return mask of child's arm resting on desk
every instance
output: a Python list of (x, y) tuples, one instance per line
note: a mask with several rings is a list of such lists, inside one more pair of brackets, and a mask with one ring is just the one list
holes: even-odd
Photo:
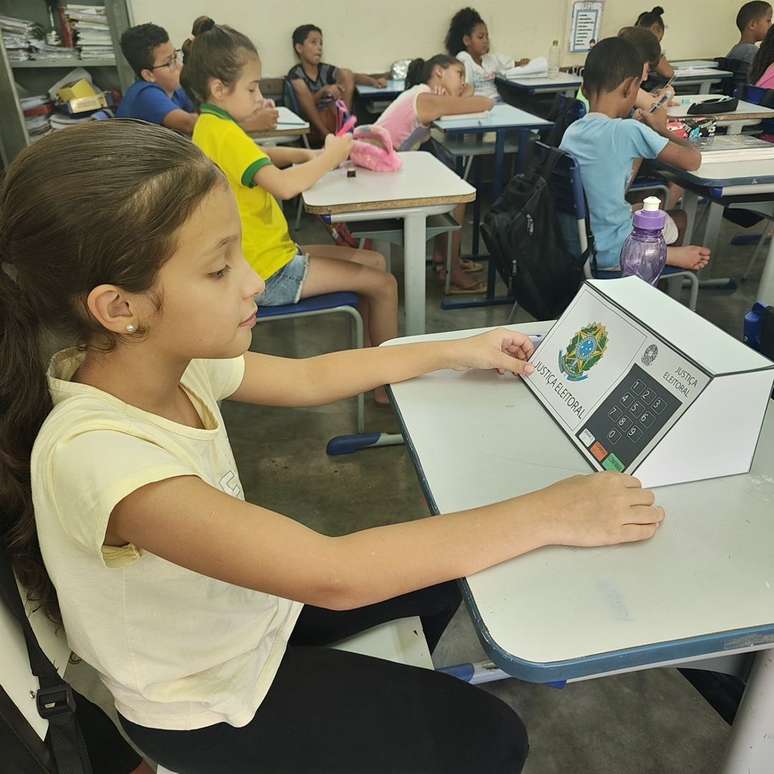
[(294, 164), (303, 164), (316, 158), (320, 155), (322, 151), (284, 146), (270, 146), (263, 149), (275, 166), (281, 169), (288, 167)]
[(487, 97), (473, 96), (456, 97), (426, 93), (422, 93), (417, 98), (416, 106), (418, 121), (423, 124), (429, 124), (445, 115), (450, 115), (481, 112), (491, 110), (494, 105), (494, 101)]
[(654, 493), (643, 489), (635, 478), (620, 474), (606, 473), (575, 477), (530, 494), (477, 509), (364, 530), (340, 537), (326, 537), (287, 517), (223, 493), (194, 476), (178, 476), (142, 486), (120, 500), (112, 510), (103, 543), (116, 546), (131, 544), (190, 570), (243, 587), (334, 610), (345, 610), (371, 604), (437, 583), (463, 577), (545, 545), (603, 545), (647, 539), (654, 534), (664, 516), (662, 508), (654, 507)]
[(694, 145), (675, 136), (668, 128), (668, 116), (666, 110), (660, 109), (653, 112), (641, 111), (638, 116), (640, 121), (655, 131), (668, 141), (657, 156), (658, 160), (675, 167), (689, 171), (697, 170), (701, 164), (701, 153)]
[[(255, 174), (253, 179), (256, 185), (260, 186), (280, 200), (291, 199), (309, 188), (326, 173), (334, 169), (349, 156), (352, 145), (351, 134), (339, 138), (329, 134), (326, 138), (324, 150), (303, 163), (282, 170), (272, 165), (263, 166)], [(267, 148), (266, 152), (272, 160), (275, 156), (285, 161), (287, 156), (282, 153), (270, 152)]]
[(245, 354), (245, 373), (241, 385), (229, 399), (258, 405), (299, 406), (321, 405), (359, 394), (385, 384), (401, 382), (439, 369), (492, 369), (516, 374), (531, 373), (533, 367), (526, 362), (534, 348), (528, 336), (503, 329), (496, 329), (477, 336), (441, 342), (407, 344), (336, 352), (305, 359), (278, 358), (249, 352)]
[(191, 113), (180, 108), (176, 108), (167, 113), (164, 117), (161, 122), (163, 126), (177, 132), (190, 136), (193, 134), (194, 128), (199, 116), (199, 113)]

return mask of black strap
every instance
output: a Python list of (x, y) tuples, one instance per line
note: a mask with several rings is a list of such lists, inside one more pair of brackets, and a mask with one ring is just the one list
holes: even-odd
[(49, 721), (49, 738), (57, 768), (57, 774), (92, 774), (88, 753), (74, 715), (75, 703), (71, 687), (59, 675), (56, 669), (40, 647), (26, 613), (8, 557), (3, 553), (0, 557), (0, 595), (9, 610), (21, 625), (27, 648), (31, 671), (38, 678), (40, 687), (36, 695), (36, 704), (40, 716)]

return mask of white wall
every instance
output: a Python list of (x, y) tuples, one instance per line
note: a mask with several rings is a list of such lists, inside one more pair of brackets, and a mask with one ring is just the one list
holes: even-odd
[[(386, 3), (373, 0), (324, 0), (320, 3), (303, 0), (130, 0), (134, 23), (151, 21), (165, 27), (177, 46), (189, 35), (192, 21), (199, 15), (206, 14), (247, 34), (254, 40), (262, 56), (265, 77), (284, 74), (294, 63), (290, 36), (295, 26), (309, 21), (323, 28), (325, 40), (325, 59), (331, 63), (367, 72), (384, 71), (396, 59), (440, 53), (450, 17), (464, 2), (448, 0), (390, 0)], [(488, 23), (494, 50), (520, 57), (545, 55), (553, 38), (566, 42), (572, 0), (476, 0), (473, 4)], [(724, 55), (739, 36), (733, 23), (741, 0), (658, 0), (665, 9), (666, 34), (663, 45), (670, 58), (692, 58)], [(638, 13), (653, 6), (653, 0), (606, 0), (603, 22), (603, 36), (615, 34), (620, 27), (633, 23)], [(564, 53), (563, 64), (582, 63), (583, 57)]]

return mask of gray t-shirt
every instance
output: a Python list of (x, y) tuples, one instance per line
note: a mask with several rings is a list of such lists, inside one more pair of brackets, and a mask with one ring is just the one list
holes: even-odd
[(758, 47), (752, 43), (744, 43), (740, 42), (733, 47), (728, 53), (726, 58), (745, 61), (750, 67), (758, 51)]

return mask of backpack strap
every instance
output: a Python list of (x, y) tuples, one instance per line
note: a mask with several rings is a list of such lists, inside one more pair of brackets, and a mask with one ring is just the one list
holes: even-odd
[(0, 554), (0, 597), (21, 626), (27, 648), (31, 671), (39, 680), (39, 688), (36, 694), (36, 705), (40, 716), (49, 721), (49, 737), (56, 766), (57, 774), (93, 774), (88, 753), (74, 714), (75, 702), (71, 686), (59, 676), (56, 669), (41, 648), (28, 619), (8, 557), (3, 550)]

